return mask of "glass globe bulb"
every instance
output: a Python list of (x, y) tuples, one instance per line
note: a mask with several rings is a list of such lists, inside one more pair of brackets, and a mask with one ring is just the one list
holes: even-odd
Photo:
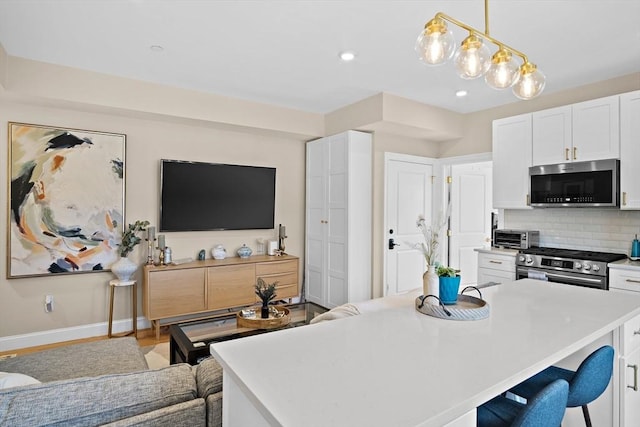
[(489, 50), (483, 43), (481, 39), (474, 35), (470, 35), (463, 41), (454, 58), (456, 69), (460, 77), (464, 79), (474, 79), (480, 77), (487, 71), (491, 64), (491, 54)]
[(519, 75), (518, 72), (519, 68), (517, 64), (513, 59), (511, 53), (501, 47), (493, 56), (491, 60), (491, 64), (485, 76), (485, 82), (491, 87), (495, 89), (504, 89), (512, 86), (516, 81)]
[(425, 25), (425, 30), (421, 32), (416, 41), (415, 48), (419, 58), (422, 62), (428, 65), (439, 65), (444, 63), (453, 56), (455, 47), (455, 43), (453, 35), (451, 31), (447, 29), (447, 25), (443, 20), (434, 18)]
[(526, 100), (532, 99), (539, 95), (543, 91), (545, 84), (545, 75), (533, 64), (528, 62), (520, 66), (519, 77), (512, 89), (515, 96), (521, 99)]

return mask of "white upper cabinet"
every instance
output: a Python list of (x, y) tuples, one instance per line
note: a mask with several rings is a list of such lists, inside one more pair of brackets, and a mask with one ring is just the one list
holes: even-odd
[(532, 114), (525, 114), (493, 121), (493, 208), (522, 209), (530, 208), (529, 203), (529, 182), (528, 169), (531, 165), (532, 145)]
[(575, 161), (586, 161), (602, 159), (620, 158), (619, 99), (618, 95), (589, 101), (572, 105), (572, 140), (573, 144), (571, 158)]
[(572, 110), (570, 105), (556, 108), (544, 110), (532, 113), (532, 165), (540, 165), (561, 163), (570, 160), (570, 156), (572, 147), (572, 127), (571, 122)]
[(532, 165), (537, 165), (619, 158), (620, 154), (619, 101), (619, 96), (613, 96), (536, 112), (532, 113), (533, 119)]
[(640, 90), (621, 95), (620, 100), (620, 157), (621, 155), (620, 174), (621, 209), (640, 209), (640, 168), (638, 165), (640, 158)]

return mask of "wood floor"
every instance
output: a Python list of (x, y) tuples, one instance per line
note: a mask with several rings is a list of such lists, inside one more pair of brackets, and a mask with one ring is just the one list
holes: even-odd
[[(110, 339), (106, 336), (101, 336), (63, 342), (43, 345), (32, 347), (1, 352), (0, 353), (0, 357), (10, 355), (21, 355), (72, 344)], [(169, 341), (168, 327), (162, 327), (161, 330), (160, 339), (156, 340), (154, 331), (151, 329), (138, 330), (138, 335), (137, 339), (140, 347), (148, 346)]]

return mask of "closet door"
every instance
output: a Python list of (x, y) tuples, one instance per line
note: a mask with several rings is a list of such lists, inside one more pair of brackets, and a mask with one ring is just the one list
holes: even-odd
[(305, 280), (305, 294), (307, 300), (331, 308), (350, 302), (362, 301), (371, 298), (371, 247), (372, 189), (371, 184), (372, 152), (371, 135), (361, 132), (350, 131), (307, 143), (306, 199)]
[(327, 240), (325, 222), (327, 217), (327, 213), (325, 201), (327, 196), (327, 180), (325, 154), (327, 146), (322, 139), (307, 143), (306, 160), (306, 212), (305, 267), (305, 279), (306, 283), (305, 290), (307, 300), (326, 307), (325, 295), (326, 245)]

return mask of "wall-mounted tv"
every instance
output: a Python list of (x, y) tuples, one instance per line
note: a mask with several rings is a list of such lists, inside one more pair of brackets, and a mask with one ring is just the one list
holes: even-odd
[(230, 230), (253, 229), (274, 229), (275, 190), (276, 168), (170, 160), (162, 159), (161, 164), (160, 219), (159, 230), (164, 232), (181, 231)]

